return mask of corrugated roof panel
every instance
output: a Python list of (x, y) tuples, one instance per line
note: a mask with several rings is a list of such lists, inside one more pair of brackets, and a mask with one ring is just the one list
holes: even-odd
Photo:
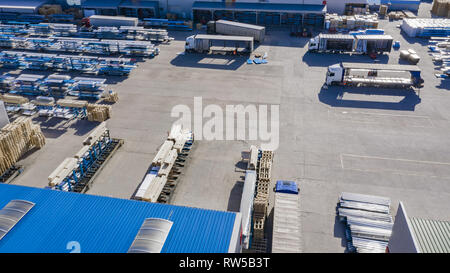
[(414, 234), (418, 242), (421, 253), (450, 253), (450, 222), (446, 221), (430, 220), (411, 217), (410, 219)]
[(68, 242), (75, 241), (79, 243), (82, 253), (127, 253), (145, 218), (157, 218), (168, 219), (174, 223), (161, 252), (166, 253), (201, 252), (228, 252), (236, 214), (231, 212), (224, 212), (177, 206), (114, 198), (26, 187), (14, 185), (0, 184), (0, 208), (13, 199), (20, 199), (27, 200), (36, 204), (28, 213), (0, 242), (0, 252), (36, 253), (66, 253), (71, 251), (66, 249)]
[(110, 0), (106, 1), (102, 0), (87, 0), (81, 5), (83, 9), (84, 8), (103, 8), (116, 9), (121, 2), (123, 0)]

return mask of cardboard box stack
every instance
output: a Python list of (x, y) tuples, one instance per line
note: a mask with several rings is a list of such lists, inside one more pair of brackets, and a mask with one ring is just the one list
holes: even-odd
[(90, 121), (94, 121), (101, 122), (106, 120), (110, 118), (112, 110), (111, 112), (112, 107), (110, 105), (96, 104), (88, 104), (87, 107), (87, 112), (88, 120)]
[(338, 29), (345, 29), (350, 30), (359, 29), (378, 28), (379, 23), (377, 14), (363, 15), (341, 16), (337, 14), (326, 14), (325, 20), (327, 25), (329, 25), (329, 29), (333, 30)]
[(61, 5), (44, 5), (38, 10), (39, 12), (39, 14), (44, 15), (61, 14), (63, 13)]
[(34, 148), (42, 148), (45, 144), (45, 138), (41, 131), (40, 126), (32, 124), (31, 119), (26, 117), (19, 117), (13, 122), (7, 125), (0, 130), (0, 174), (2, 174), (14, 165), (20, 158), (23, 154)]
[(433, 3), (431, 12), (436, 15), (441, 17), (445, 17), (450, 18), (450, 0), (434, 0)]

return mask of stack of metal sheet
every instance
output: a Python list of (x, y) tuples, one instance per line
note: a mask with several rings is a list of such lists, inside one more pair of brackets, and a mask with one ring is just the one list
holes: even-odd
[(346, 224), (347, 249), (352, 252), (369, 253), (384, 253), (386, 249), (389, 239), (392, 233), (393, 221), (390, 212), (390, 204), (391, 202), (389, 198), (369, 195), (343, 192), (339, 199), (338, 213), (340, 220)]

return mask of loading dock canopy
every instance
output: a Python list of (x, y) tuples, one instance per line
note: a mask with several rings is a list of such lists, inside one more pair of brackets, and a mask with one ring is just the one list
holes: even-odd
[(300, 13), (305, 13), (326, 14), (326, 5), (317, 5), (295, 4), (285, 4), (263, 3), (237, 3), (215, 2), (195, 1), (192, 7), (193, 10), (221, 10), (244, 11), (267, 12), (277, 12)]
[(82, 8), (103, 9), (117, 9), (118, 5), (120, 4), (121, 0), (110, 0), (106, 1), (102, 0), (87, 0), (86, 2), (82, 4)]
[(346, 63), (344, 62), (341, 64), (343, 68), (350, 69), (365, 69), (382, 70), (413, 71), (421, 71), (419, 67), (415, 65), (397, 65), (381, 64), (377, 64), (357, 63)]

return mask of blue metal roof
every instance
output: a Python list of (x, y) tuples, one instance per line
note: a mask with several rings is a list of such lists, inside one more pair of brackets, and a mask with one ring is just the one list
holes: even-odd
[(287, 4), (265, 3), (247, 3), (241, 2), (235, 3), (217, 2), (195, 1), (192, 8), (197, 9), (232, 10), (253, 11), (281, 12), (309, 13), (326, 13), (326, 5), (318, 5), (296, 4)]
[(6, 0), (0, 0), (0, 7), (2, 8), (15, 7), (19, 6), (29, 8), (33, 8), (35, 9), (39, 7), (48, 2), (50, 1), (48, 0), (22, 0), (18, 1)]
[(123, 253), (127, 252), (144, 220), (150, 217), (168, 219), (174, 223), (161, 252), (166, 253), (192, 253), (196, 252), (209, 253), (224, 253), (228, 252), (233, 230), (236, 214), (232, 212), (225, 212), (160, 204), (67, 192), (5, 184), (0, 184), (0, 208), (4, 207), (8, 202), (14, 199), (20, 199), (34, 202), (35, 205), (0, 242), (0, 253), (67, 253), (71, 251), (66, 249), (68, 242), (75, 241), (79, 243), (82, 253)]
[(136, 0), (125, 0), (120, 3), (119, 7), (132, 8), (152, 8), (156, 10), (157, 10), (159, 6), (159, 2), (158, 1), (154, 1)]
[(97, 8), (112, 9), (116, 9), (119, 4), (120, 4), (121, 0), (107, 0), (109, 1), (101, 0), (87, 0), (81, 5), (83, 9), (84, 8)]

